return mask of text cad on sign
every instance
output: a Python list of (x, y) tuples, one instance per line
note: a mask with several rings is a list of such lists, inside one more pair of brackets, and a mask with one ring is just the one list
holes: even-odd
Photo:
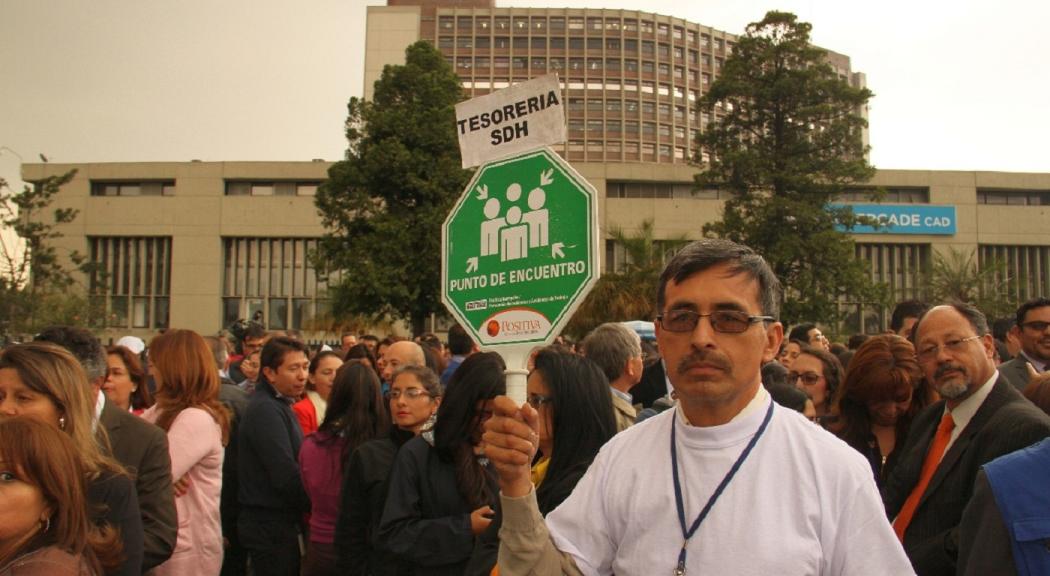
[(485, 344), (543, 340), (562, 319), (579, 294), (593, 282), (595, 242), (592, 238), (594, 193), (587, 183), (550, 151), (545, 149), (488, 164), (480, 170), (446, 222), (444, 300), (460, 321)]

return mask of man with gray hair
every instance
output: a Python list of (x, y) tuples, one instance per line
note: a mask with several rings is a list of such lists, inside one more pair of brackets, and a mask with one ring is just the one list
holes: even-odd
[(170, 458), (167, 437), (163, 430), (107, 401), (100, 390), (108, 375), (106, 355), (98, 339), (86, 329), (66, 326), (54, 326), (43, 330), (34, 340), (49, 342), (67, 349), (81, 364), (87, 374), (92, 396), (96, 401), (96, 420), (106, 432), (113, 457), (124, 466), (134, 478), (143, 528), (143, 558), (142, 573), (146, 572), (168, 559), (174, 550), (177, 534), (177, 515), (175, 507)]
[(493, 401), (493, 417), (485, 423), (483, 451), (498, 471), (502, 517), (498, 566), (502, 575), (617, 574), (621, 576), (660, 574), (829, 574), (841, 576), (898, 576), (912, 571), (887, 519), (867, 462), (859, 453), (791, 410), (776, 406), (761, 384), (760, 367), (775, 357), (785, 334), (778, 319), (781, 285), (764, 259), (748, 247), (718, 239), (703, 239), (680, 249), (662, 273), (657, 290), (656, 338), (678, 401), (677, 406), (615, 436), (605, 444), (567, 499), (544, 518), (538, 510), (530, 466), (537, 451), (540, 415), (528, 402), (520, 406), (505, 396)]
[(608, 379), (612, 395), (618, 433), (633, 425), (637, 417), (629, 390), (640, 381), (644, 366), (640, 338), (637, 333), (620, 323), (605, 323), (592, 330), (582, 342), (583, 355), (597, 364)]

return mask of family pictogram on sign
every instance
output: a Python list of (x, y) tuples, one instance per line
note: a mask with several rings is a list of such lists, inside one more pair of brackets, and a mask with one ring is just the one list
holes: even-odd
[[(516, 182), (508, 186), (504, 196), (506, 205), (497, 197), (488, 197), (488, 186), (477, 187), (478, 194), (477, 199), (485, 201), (483, 211), (485, 218), (481, 225), (480, 257), (499, 255), (502, 262), (527, 258), (531, 249), (549, 246), (549, 211), (544, 207), (546, 203), (546, 193), (542, 187), (553, 183), (553, 169), (540, 173), (540, 185), (529, 192), (526, 201), (528, 211), (524, 211), (516, 204), (522, 197), (522, 186)], [(505, 206), (506, 211), (500, 214)]]

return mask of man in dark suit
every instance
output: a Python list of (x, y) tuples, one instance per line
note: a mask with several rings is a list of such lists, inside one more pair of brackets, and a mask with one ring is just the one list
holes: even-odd
[(944, 399), (928, 407), (918, 415), (912, 425), (899, 463), (884, 488), (883, 496), (887, 511), (917, 573), (921, 576), (955, 574), (958, 552), (958, 528), (963, 510), (972, 495), (975, 478), (980, 466), (1000, 456), (1027, 446), (1050, 435), (1050, 418), (1023, 397), (996, 369), (993, 361), (994, 345), (985, 317), (976, 309), (963, 303), (934, 307), (921, 317), (915, 327), (914, 338), (918, 358), (928, 381)]
[(1015, 325), (1010, 330), (1020, 343), (1021, 349), (1015, 358), (999, 366), (1000, 373), (1005, 377), (1019, 390), (1024, 391), (1029, 381), (1029, 375), (1026, 364), (1031, 364), (1037, 372), (1043, 372), (1050, 368), (1050, 298), (1035, 298), (1024, 303), (1017, 309)]
[(69, 350), (85, 369), (96, 405), (96, 412), (99, 423), (106, 433), (112, 456), (125, 467), (134, 479), (142, 519), (144, 548), (142, 572), (145, 573), (168, 559), (174, 550), (178, 527), (171, 473), (171, 464), (166, 434), (158, 427), (108, 402), (100, 390), (108, 375), (106, 356), (99, 340), (86, 329), (64, 326), (48, 327), (36, 336), (36, 340), (54, 343)]

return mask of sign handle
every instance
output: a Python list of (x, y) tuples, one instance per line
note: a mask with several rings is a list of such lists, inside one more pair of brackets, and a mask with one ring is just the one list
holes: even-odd
[(489, 350), (499, 353), (507, 367), (505, 371), (507, 390), (507, 396), (520, 406), (525, 402), (527, 394), (526, 387), (528, 372), (527, 364), (530, 353), (537, 346), (532, 345), (500, 347)]

